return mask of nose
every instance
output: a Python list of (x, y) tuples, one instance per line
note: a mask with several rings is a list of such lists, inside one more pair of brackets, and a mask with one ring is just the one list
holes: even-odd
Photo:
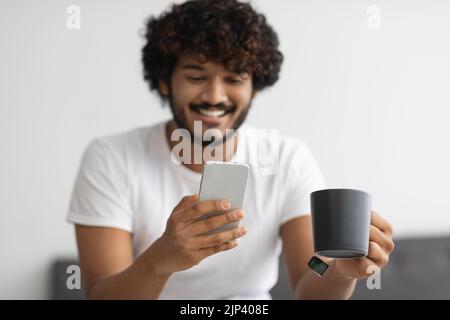
[(206, 102), (212, 105), (215, 105), (220, 103), (227, 104), (228, 100), (228, 96), (224, 86), (219, 80), (215, 80), (208, 83), (201, 95), (202, 102)]

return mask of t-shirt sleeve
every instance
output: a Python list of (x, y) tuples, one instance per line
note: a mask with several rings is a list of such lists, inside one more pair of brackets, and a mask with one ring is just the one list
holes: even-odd
[(291, 219), (305, 215), (310, 214), (311, 210), (310, 205), (310, 194), (314, 191), (326, 188), (326, 183), (318, 164), (307, 144), (303, 142), (295, 145), (289, 156), (290, 160), (285, 168), (286, 193), (282, 207), (280, 225), (281, 225)]
[(71, 223), (90, 226), (109, 227), (118, 228), (132, 233), (132, 212), (127, 191), (126, 174), (126, 167), (123, 160), (118, 151), (98, 138), (90, 143), (84, 153), (74, 186), (68, 214), (66, 220)]

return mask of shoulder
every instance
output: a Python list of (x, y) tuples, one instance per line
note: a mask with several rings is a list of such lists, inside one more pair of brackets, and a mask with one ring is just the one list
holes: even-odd
[(308, 172), (320, 170), (316, 160), (307, 142), (303, 139), (297, 138), (281, 133), (281, 130), (261, 129), (246, 125), (241, 132), (243, 134), (246, 147), (247, 157), (250, 164), (261, 173), (268, 175), (275, 175), (279, 177), (284, 181), (288, 181), (294, 179), (304, 176)]
[(162, 122), (151, 126), (137, 128), (130, 130), (112, 134), (100, 136), (91, 140), (85, 149), (81, 161), (81, 169), (85, 172), (98, 172), (104, 174), (126, 176), (132, 173), (135, 167), (136, 168), (148, 158), (149, 149), (155, 150), (155, 145), (151, 141), (159, 140), (159, 136), (162, 124)]
[(278, 129), (263, 129), (254, 127), (249, 125), (245, 125), (239, 130), (245, 138), (247, 147), (257, 149), (257, 153), (262, 154), (269, 154), (279, 157), (280, 162), (287, 162), (311, 156), (311, 151), (308, 144), (305, 140), (284, 134)]
[(155, 139), (162, 129), (163, 123), (159, 123), (149, 126), (141, 127), (130, 130), (117, 133), (100, 136), (93, 139), (89, 144), (86, 151), (86, 154), (93, 154), (119, 158), (125, 160), (130, 157), (136, 156), (141, 151), (144, 149), (151, 139)]

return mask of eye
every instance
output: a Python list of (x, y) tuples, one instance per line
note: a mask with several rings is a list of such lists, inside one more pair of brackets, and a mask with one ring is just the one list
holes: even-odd
[(188, 76), (187, 79), (192, 82), (198, 82), (202, 81), (206, 79), (205, 77), (198, 77), (192, 76)]
[(229, 84), (234, 85), (239, 85), (243, 83), (243, 81), (241, 79), (237, 78), (227, 78), (226, 80)]

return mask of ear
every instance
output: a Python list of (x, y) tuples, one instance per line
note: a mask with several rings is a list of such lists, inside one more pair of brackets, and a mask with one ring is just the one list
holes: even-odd
[(159, 83), (159, 87), (160, 93), (164, 96), (168, 96), (169, 94), (169, 88), (167, 84), (164, 80), (160, 80)]

